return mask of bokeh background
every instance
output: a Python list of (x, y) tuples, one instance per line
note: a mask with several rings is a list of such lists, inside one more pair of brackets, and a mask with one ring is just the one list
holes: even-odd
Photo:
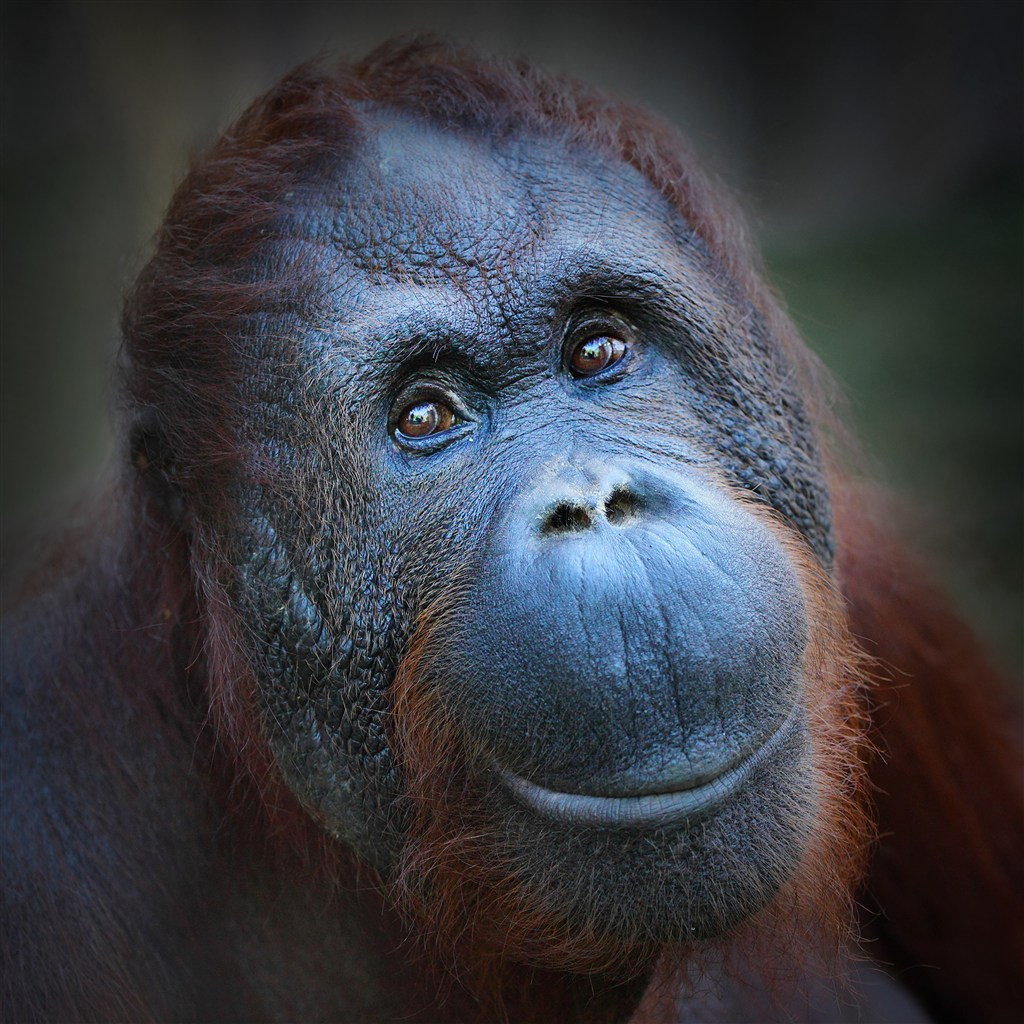
[(657, 110), (682, 127), (707, 162), (739, 193), (766, 254), (768, 269), (808, 339), (839, 379), (874, 472), (915, 510), (906, 517), (917, 540), (1010, 671), (1021, 674), (1024, 573), (1024, 346), (1022, 342), (1023, 4), (957, 0), (892, 3), (580, 2), (157, 2), (6, 0), (2, 6), (2, 361), (2, 517), (7, 545), (99, 476), (110, 457), (109, 394), (121, 296), (142, 262), (173, 187), (195, 153), (277, 77), (313, 54), (358, 56), (395, 33), (440, 33), (576, 75)]

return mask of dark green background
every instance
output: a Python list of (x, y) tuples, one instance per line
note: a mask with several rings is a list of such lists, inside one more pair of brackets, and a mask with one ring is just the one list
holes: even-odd
[(6, 2), (3, 11), (2, 472), (5, 538), (49, 515), (101, 473), (110, 445), (106, 413), (119, 303), (191, 152), (209, 143), (232, 116), (292, 65), (316, 53), (358, 55), (395, 32), (434, 30), (575, 74), (658, 110), (676, 122), (741, 195), (766, 253), (769, 270), (804, 332), (843, 386), (874, 472), (909, 502), (909, 528), (1011, 671), (1020, 673), (1024, 569), (1024, 369), (1022, 365), (1022, 5), (926, 1), (918, 3), (310, 3)]

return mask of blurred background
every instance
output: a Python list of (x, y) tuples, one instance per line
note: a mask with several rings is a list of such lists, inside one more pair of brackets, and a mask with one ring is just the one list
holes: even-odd
[(8, 540), (42, 519), (101, 474), (111, 446), (107, 412), (121, 296), (144, 260), (164, 207), (188, 163), (249, 101), (295, 64), (315, 54), (358, 56), (395, 33), (435, 32), (571, 73), (658, 111), (681, 127), (707, 162), (738, 192), (765, 251), (769, 272), (811, 345), (831, 368), (846, 393), (873, 472), (910, 506), (913, 534), (1007, 668), (1021, 675), (1024, 572), (1024, 405), (1022, 164), (1024, 160), (1023, 4), (955, 0), (893, 3), (579, 2), (157, 2), (5, 0), (2, 9), (2, 302), (0, 425), (3, 533)]

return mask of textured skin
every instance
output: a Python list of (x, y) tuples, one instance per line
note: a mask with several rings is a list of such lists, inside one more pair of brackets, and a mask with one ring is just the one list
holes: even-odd
[[(118, 479), (23, 583), (4, 622), (2, 1017), (12, 1020), (267, 1020), (549, 1022), (918, 1019), (891, 979), (853, 969), (855, 992), (836, 979), (857, 898), (879, 907), (872, 951), (897, 965), (940, 1018), (1016, 1007), (1020, 886), (1014, 882), (1017, 747), (982, 655), (901, 554), (823, 452), (817, 431), (832, 427), (810, 358), (758, 274), (729, 208), (665, 125), (574, 83), (440, 47), (410, 44), (335, 73), (300, 68), (254, 105), (185, 179), (125, 312), (124, 435)], [(620, 360), (591, 378), (570, 373), (579, 342), (614, 336)], [(450, 430), (403, 439), (403, 411), (427, 401), (451, 407)], [(871, 768), (884, 834), (860, 895), (869, 828), (863, 789)]]
[[(257, 320), (260, 355), (241, 388), (244, 420), (259, 430), (248, 442), (270, 468), (271, 480), (254, 490), (243, 479), (235, 508), (255, 510), (248, 520), (223, 525), (236, 574), (228, 592), (251, 629), (261, 699), (275, 753), (291, 786), (336, 834), (374, 863), (385, 864), (396, 845), (394, 805), (400, 786), (384, 732), (387, 686), (419, 613), (442, 594), (459, 561), (472, 561), (509, 503), (552, 463), (623, 459), (711, 471), (751, 491), (801, 528), (823, 563), (830, 559), (828, 500), (805, 411), (791, 384), (793, 371), (695, 235), (637, 173), (551, 139), (490, 141), (451, 134), (404, 118), (372, 116), (359, 155), (309, 187), (319, 201), (289, 211), (281, 226), (308, 275), (299, 318)], [(624, 379), (609, 388), (570, 378), (561, 365), (564, 326), (579, 310), (597, 307), (627, 318), (639, 341)], [(401, 451), (388, 436), (389, 413), (422, 377), (459, 396), (468, 419), (453, 442), (437, 450)], [(276, 254), (283, 240), (270, 230), (264, 243)]]

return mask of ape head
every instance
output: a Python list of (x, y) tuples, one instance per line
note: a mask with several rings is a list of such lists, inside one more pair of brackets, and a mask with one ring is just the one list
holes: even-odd
[(139, 483), (183, 529), (205, 624), (205, 656), (220, 726), (263, 781), (277, 776), (325, 830), (379, 869), (436, 935), (513, 959), (585, 970), (644, 959), (661, 944), (728, 937), (747, 923), (818, 915), (844, 888), (861, 846), (852, 662), (828, 576), (832, 562), (829, 494), (809, 359), (757, 276), (726, 208), (664, 125), (574, 84), (428, 45), (385, 50), (339, 75), (300, 69), (249, 110), (183, 183), (126, 313), (126, 382)]

